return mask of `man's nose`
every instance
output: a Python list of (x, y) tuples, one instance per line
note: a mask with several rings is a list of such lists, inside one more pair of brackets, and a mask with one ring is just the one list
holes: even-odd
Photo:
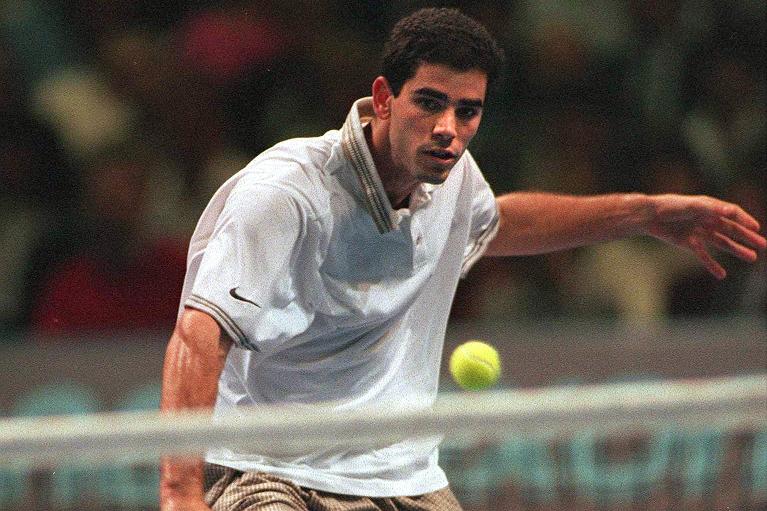
[(448, 144), (457, 136), (456, 129), (456, 119), (455, 114), (452, 109), (446, 109), (438, 118), (433, 130), (433, 136), (442, 143), (446, 143)]

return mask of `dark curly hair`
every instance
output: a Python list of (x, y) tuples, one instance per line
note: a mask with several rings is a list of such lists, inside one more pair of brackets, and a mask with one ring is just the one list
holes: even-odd
[(485, 72), (488, 78), (488, 86), (495, 82), (501, 71), (504, 61), (504, 52), (483, 25), (453, 8), (423, 8), (398, 21), (392, 30), (384, 47), (381, 62), (381, 73), (387, 80), (395, 96), (399, 94), (405, 81), (413, 77), (421, 64), (426, 63), (446, 65), (459, 71), (478, 69)]

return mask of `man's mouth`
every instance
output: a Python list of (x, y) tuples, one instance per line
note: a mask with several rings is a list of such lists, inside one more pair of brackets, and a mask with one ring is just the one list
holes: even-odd
[(448, 150), (438, 149), (429, 149), (424, 152), (431, 157), (444, 163), (448, 163), (454, 161), (455, 157), (454, 153)]

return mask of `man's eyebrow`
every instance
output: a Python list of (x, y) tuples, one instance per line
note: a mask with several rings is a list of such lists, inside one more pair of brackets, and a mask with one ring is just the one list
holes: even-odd
[[(449, 95), (428, 87), (423, 87), (414, 91), (414, 94), (419, 95), (426, 96), (445, 102), (449, 102)], [(457, 106), (464, 106), (477, 107), (481, 108), (483, 104), (482, 100), (476, 99), (460, 99), (455, 102)]]

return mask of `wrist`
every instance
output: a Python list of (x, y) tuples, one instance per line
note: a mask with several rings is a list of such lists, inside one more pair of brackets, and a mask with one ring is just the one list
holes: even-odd
[(627, 209), (636, 233), (645, 235), (650, 233), (652, 225), (657, 217), (657, 201), (655, 196), (642, 193), (626, 193), (623, 197)]
[(203, 464), (202, 459), (194, 458), (173, 458), (167, 457), (162, 459), (161, 466), (161, 475), (159, 491), (160, 495), (160, 500), (163, 505), (163, 510), (167, 509), (171, 510), (182, 509), (184, 504), (193, 502), (195, 503), (204, 501)]

